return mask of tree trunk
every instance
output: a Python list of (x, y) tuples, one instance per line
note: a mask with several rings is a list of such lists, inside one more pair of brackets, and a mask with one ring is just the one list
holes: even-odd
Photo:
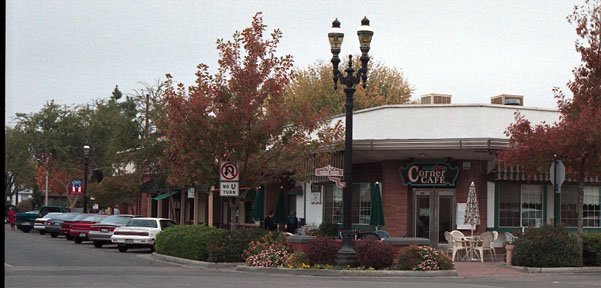
[(582, 255), (583, 257), (583, 211), (584, 181), (585, 175), (584, 170), (587, 157), (586, 156), (582, 159), (580, 168), (578, 173), (578, 195), (577, 218), (577, 242), (579, 253), (579, 265), (582, 266), (583, 262)]
[(170, 220), (176, 221), (175, 217), (176, 217), (174, 204), (172, 195), (170, 186), (168, 184), (167, 189), (168, 187), (167, 191), (169, 196), (169, 208), (171, 212), (172, 216), (173, 219)]

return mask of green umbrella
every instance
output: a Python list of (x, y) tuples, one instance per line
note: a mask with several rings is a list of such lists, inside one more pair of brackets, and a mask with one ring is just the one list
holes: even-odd
[(279, 192), (278, 195), (278, 199), (274, 217), (274, 222), (277, 224), (286, 224), (287, 222), (287, 218), (285, 206), (285, 195), (283, 187), (281, 187)]
[(263, 214), (264, 208), (264, 190), (262, 185), (261, 185), (256, 195), (254, 204), (253, 213), (253, 218), (254, 220), (263, 221), (264, 219), (264, 212)]
[(471, 224), (471, 232), (473, 236), (473, 229), (474, 231), (475, 225), (480, 225), (480, 217), (479, 212), (476, 192), (473, 180), (470, 185), (468, 194), (467, 203), (466, 207), (465, 212), (464, 224)]
[(371, 205), (370, 226), (376, 226), (377, 231), (379, 226), (385, 226), (385, 219), (384, 217), (382, 199), (380, 193), (380, 188), (378, 182), (372, 187), (371, 200)]

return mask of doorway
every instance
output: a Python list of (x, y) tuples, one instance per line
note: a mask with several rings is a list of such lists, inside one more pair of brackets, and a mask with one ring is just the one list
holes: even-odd
[(455, 201), (455, 189), (414, 189), (413, 203), (414, 211), (413, 215), (414, 223), (414, 236), (429, 239), (431, 247), (436, 248), (440, 242), (445, 243), (444, 232), (452, 230), (455, 217), (454, 205)]

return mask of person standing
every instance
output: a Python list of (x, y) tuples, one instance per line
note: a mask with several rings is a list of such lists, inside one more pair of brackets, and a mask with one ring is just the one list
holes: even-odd
[(285, 226), (285, 231), (289, 233), (294, 234), (296, 233), (296, 229), (299, 228), (299, 221), (297, 217), (296, 218), (296, 214), (295, 210), (291, 210), (290, 214), (287, 218), (287, 222)]
[(9, 209), (8, 215), (8, 219), (11, 226), (11, 230), (15, 231), (15, 224), (17, 212), (15, 210), (14, 206), (11, 206)]
[(270, 231), (275, 231), (277, 230), (277, 226), (274, 222), (274, 210), (269, 210), (268, 215), (265, 219), (264, 221), (265, 229), (269, 230)]
[(115, 215), (119, 215), (120, 214), (120, 210), (119, 210), (117, 205), (115, 205), (113, 210), (113, 214)]

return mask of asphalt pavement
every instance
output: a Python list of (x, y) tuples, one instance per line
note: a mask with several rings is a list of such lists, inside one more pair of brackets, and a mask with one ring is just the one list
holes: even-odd
[(263, 288), (302, 287), (362, 287), (493, 287), (601, 287), (601, 276), (597, 274), (559, 274), (555, 273), (543, 274), (531, 274), (514, 271), (510, 273), (500, 269), (499, 274), (471, 275), (467, 274), (451, 277), (431, 277), (427, 278), (403, 277), (364, 277), (285, 275), (243, 271), (236, 271), (234, 267), (206, 268), (171, 263), (153, 258), (149, 249), (132, 249), (125, 253), (118, 252), (115, 245), (108, 245), (100, 249), (96, 248), (89, 242), (77, 244), (62, 237), (53, 239), (48, 235), (40, 235), (36, 232), (24, 233), (20, 231), (11, 231), (9, 225), (5, 225), (5, 266), (5, 286), (13, 288), (20, 287), (114, 287), (118, 288), (131, 287), (240, 287), (248, 288), (257, 287)]

